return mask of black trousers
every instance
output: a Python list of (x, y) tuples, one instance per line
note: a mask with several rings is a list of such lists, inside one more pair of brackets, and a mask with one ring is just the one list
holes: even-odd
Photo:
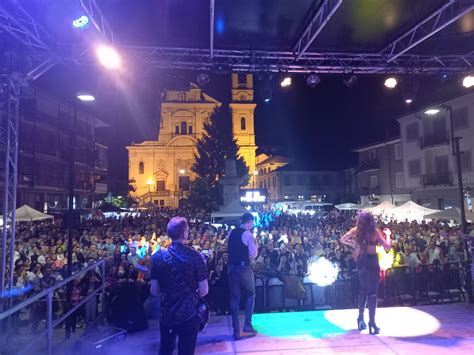
[(366, 304), (369, 310), (369, 321), (375, 322), (375, 315), (377, 303), (377, 296), (380, 280), (380, 268), (377, 255), (375, 254), (365, 254), (359, 256), (357, 262), (357, 271), (360, 283), (360, 288), (358, 300), (359, 314), (361, 317), (363, 314), (366, 306)]
[(176, 345), (176, 338), (178, 338), (178, 355), (193, 355), (195, 351), (196, 341), (199, 330), (200, 322), (199, 318), (197, 316), (190, 320), (176, 326), (171, 327), (164, 323), (160, 322), (160, 348), (159, 355), (172, 355), (174, 349)]
[(239, 317), (238, 319), (241, 294), (241, 289), (244, 290), (246, 299), (245, 306), (245, 325), (252, 325), (252, 318), (255, 300), (255, 281), (254, 274), (250, 265), (234, 266), (228, 265), (228, 276), (231, 295), (231, 309), (233, 332), (240, 332)]

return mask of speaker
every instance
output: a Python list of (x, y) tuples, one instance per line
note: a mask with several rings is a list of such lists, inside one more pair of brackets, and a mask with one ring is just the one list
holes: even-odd
[(125, 329), (129, 332), (144, 330), (148, 329), (148, 321), (144, 306), (140, 300), (139, 294), (137, 289), (133, 283), (126, 283), (120, 286), (116, 297), (112, 300), (111, 309), (111, 323), (116, 327)]

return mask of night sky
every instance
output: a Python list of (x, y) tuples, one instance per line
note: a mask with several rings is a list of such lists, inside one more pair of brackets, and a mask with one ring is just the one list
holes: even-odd
[[(399, 135), (397, 117), (445, 97), (452, 97), (466, 92), (459, 84), (459, 77), (451, 77), (444, 80), (434, 76), (417, 76), (418, 88), (414, 103), (410, 106), (404, 103), (406, 88), (411, 79), (401, 78), (401, 83), (395, 90), (389, 90), (383, 86), (384, 76), (360, 76), (357, 85), (350, 89), (344, 85), (342, 75), (321, 75), (321, 83), (313, 89), (308, 86), (304, 75), (293, 75), (293, 86), (283, 89), (279, 85), (281, 77), (278, 73), (272, 80), (273, 97), (269, 103), (264, 103), (260, 93), (261, 81), (255, 76), (255, 100), (257, 104), (255, 115), (256, 141), (262, 149), (271, 148), (315, 169), (342, 169), (356, 165), (357, 157), (351, 150), (356, 147)], [(96, 95), (98, 101), (86, 108), (94, 111), (111, 126), (107, 133), (107, 143), (109, 147), (109, 173), (112, 181), (126, 181), (128, 172), (126, 144), (156, 139), (160, 106), (160, 93), (166, 89), (188, 90), (190, 81), (196, 82), (197, 72), (165, 70), (132, 70), (118, 80), (110, 73), (98, 72), (94, 67), (67, 68), (57, 67), (42, 78), (36, 84), (60, 96), (73, 95), (73, 90), (86, 89)], [(207, 93), (227, 105), (230, 100), (230, 75), (220, 75), (212, 74), (210, 83), (202, 89)]]

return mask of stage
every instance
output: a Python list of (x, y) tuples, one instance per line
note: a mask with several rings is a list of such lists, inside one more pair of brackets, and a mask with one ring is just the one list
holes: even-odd
[[(400, 307), (378, 308), (377, 323), (381, 328), (381, 332), (378, 336), (369, 335), (367, 330), (360, 333), (355, 329), (356, 325), (357, 311), (353, 309), (259, 314), (254, 315), (254, 326), (259, 333), (257, 336), (233, 342), (230, 317), (213, 317), (205, 332), (199, 334), (196, 354), (324, 354), (340, 353), (361, 354), (451, 354), (474, 354), (474, 305), (462, 303), (413, 307)], [(159, 329), (157, 321), (151, 321), (149, 331), (129, 334), (126, 340), (115, 343), (106, 349), (108, 354), (127, 354), (140, 355), (157, 354), (159, 346)]]

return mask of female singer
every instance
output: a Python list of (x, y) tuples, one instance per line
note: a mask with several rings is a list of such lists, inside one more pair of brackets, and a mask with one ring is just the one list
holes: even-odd
[(376, 245), (382, 244), (385, 250), (390, 250), (390, 230), (386, 231), (387, 238), (385, 240), (382, 233), (376, 226), (376, 222), (372, 214), (367, 211), (361, 211), (358, 216), (356, 227), (351, 229), (348, 233), (341, 237), (341, 242), (354, 248), (354, 258), (356, 259), (358, 276), (360, 283), (360, 291), (358, 299), (359, 315), (357, 321), (359, 330), (367, 329), (364, 320), (364, 311), (367, 303), (369, 311), (369, 330), (370, 334), (379, 334), (380, 328), (375, 325), (375, 317), (378, 287), (380, 280), (380, 268), (376, 252)]

